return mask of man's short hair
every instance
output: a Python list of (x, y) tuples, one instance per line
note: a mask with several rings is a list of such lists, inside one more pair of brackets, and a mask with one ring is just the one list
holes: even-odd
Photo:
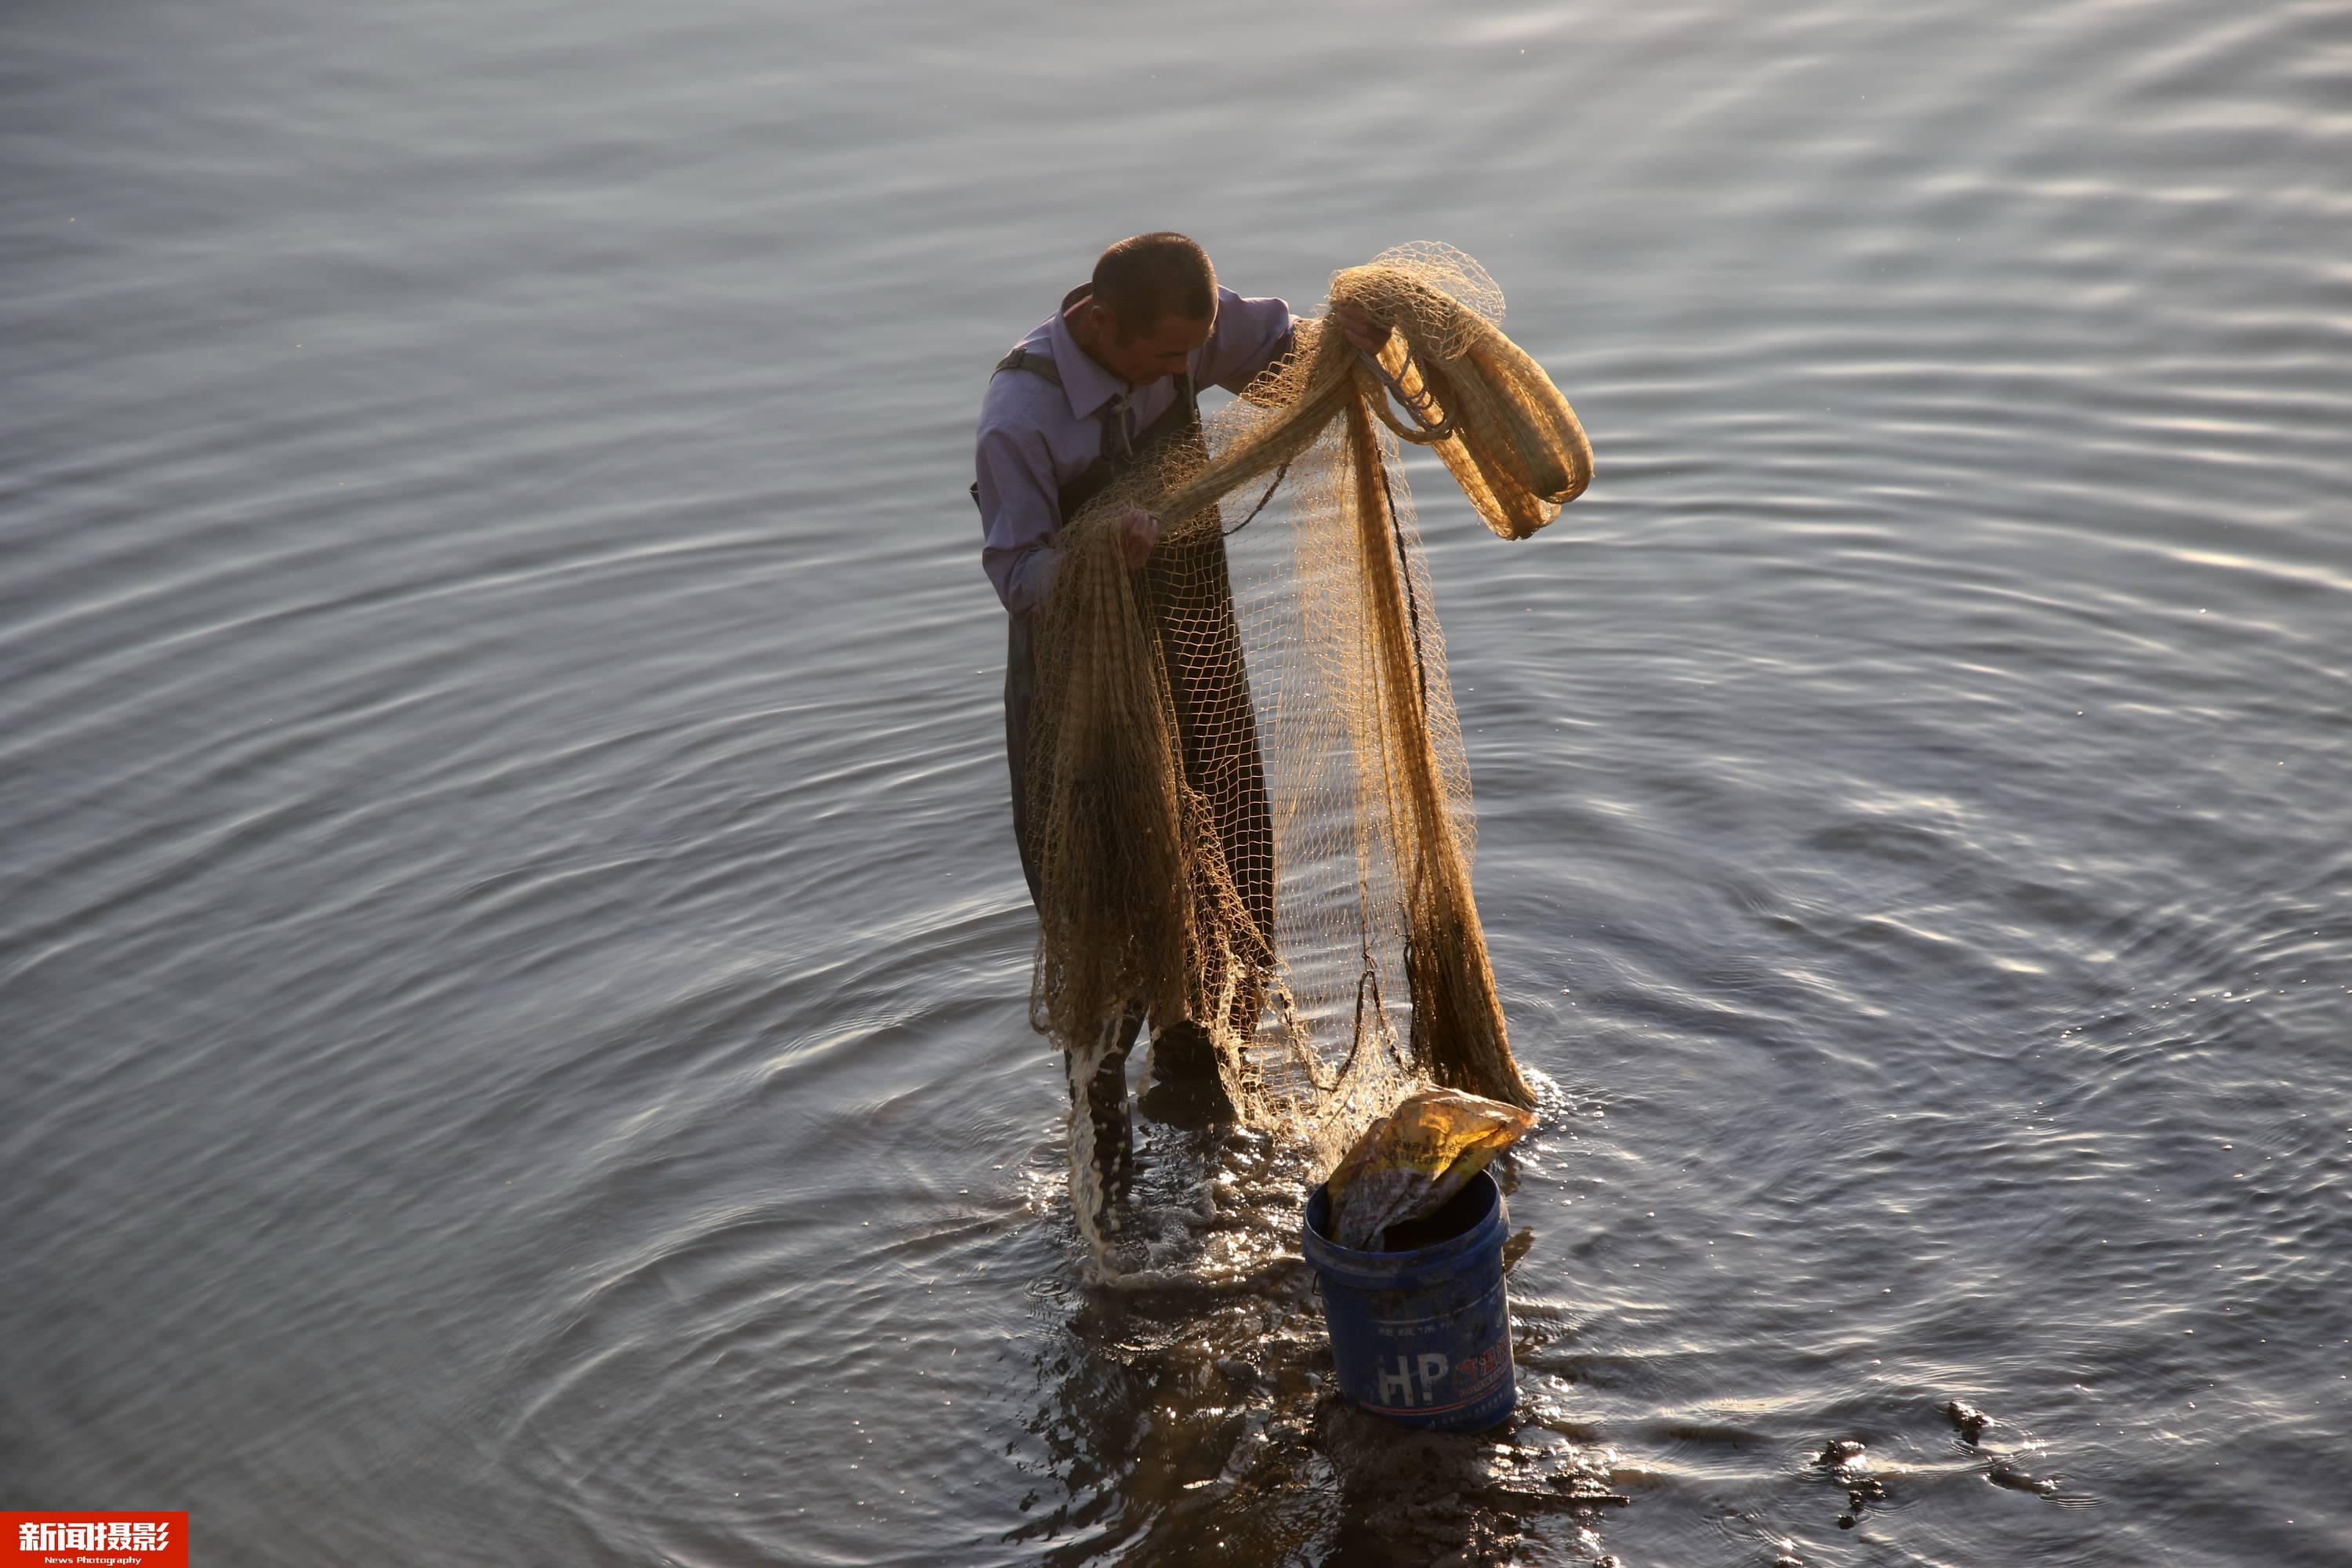
[(1091, 298), (1110, 311), (1120, 342), (1153, 328), (1163, 318), (1173, 313), (1197, 321), (1213, 315), (1217, 285), (1211, 259), (1200, 244), (1181, 234), (1163, 231), (1139, 235), (1117, 242), (1103, 252), (1096, 264), (1091, 283)]

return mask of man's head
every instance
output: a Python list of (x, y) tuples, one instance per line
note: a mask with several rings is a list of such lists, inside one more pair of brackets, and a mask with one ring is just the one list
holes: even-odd
[(1147, 384), (1183, 371), (1188, 356), (1206, 342), (1213, 328), (1216, 302), (1215, 275), (1209, 257), (1198, 244), (1182, 235), (1159, 231), (1121, 240), (1103, 252), (1095, 268), (1088, 300), (1079, 307), (1078, 330), (1082, 347), (1106, 368), (1131, 384)]

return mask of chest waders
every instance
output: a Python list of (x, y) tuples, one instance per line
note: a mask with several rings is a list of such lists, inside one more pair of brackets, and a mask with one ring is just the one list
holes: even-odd
[[(1190, 543), (1160, 542), (1142, 574), (1174, 705), (1185, 777), (1211, 807), (1237, 892), (1270, 949), (1273, 932), (1273, 840), (1268, 796), (1222, 533), (1213, 527)], [(1131, 1134), (1127, 1103), (1126, 1060), (1145, 1017), (1139, 1002), (1110, 1025), (1105, 1048), (1090, 1074), (1072, 1073), (1071, 1092), (1091, 1123), (1091, 1157), (1103, 1203), (1125, 1194), (1131, 1175)], [(1188, 372), (1180, 375), (1173, 405), (1139, 434), (1127, 435), (1127, 400), (1116, 397), (1102, 410), (1103, 437), (1099, 456), (1057, 491), (1058, 517), (1068, 520), (1123, 472), (1172, 443), (1202, 444), (1197, 391)], [(1005, 696), (1007, 748), (1014, 831), (1025, 879), (1035, 904), (1040, 889), (1026, 759), (1036, 678), (1032, 626), (1026, 614), (1010, 616)], [(1217, 1066), (1205, 1031), (1191, 1020), (1155, 1020), (1154, 1078), (1217, 1087)], [(1039, 375), (1059, 387), (1059, 373), (1049, 356), (1015, 349), (994, 368)], [(1234, 1021), (1245, 1036), (1255, 1026), (1263, 995), (1247, 986)], [(1083, 287), (1064, 299), (1065, 310), (1087, 292)]]

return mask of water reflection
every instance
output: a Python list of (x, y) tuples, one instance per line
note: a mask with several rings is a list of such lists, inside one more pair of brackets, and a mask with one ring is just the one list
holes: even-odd
[[(1563, 1355), (1521, 1373), (1518, 1405), (1511, 1420), (1489, 1434), (1414, 1432), (1355, 1411), (1338, 1397), (1315, 1280), (1295, 1245), (1309, 1174), (1302, 1155), (1264, 1133), (1183, 1134), (1146, 1126), (1139, 1207), (1194, 1212), (1189, 1282), (1080, 1283), (1075, 1233), (1065, 1239), (1074, 1271), (1035, 1287), (1041, 1307), (1034, 1369), (1041, 1399), (1026, 1428), (1043, 1446), (1046, 1473), (1022, 1503), (1032, 1515), (1005, 1539), (1043, 1547), (1045, 1563), (1412, 1564), (1505, 1562), (1536, 1537), (1600, 1554), (1601, 1516), (1631, 1500), (1612, 1486), (1607, 1454), (1570, 1413)], [(1550, 1347), (1562, 1324), (1542, 1308), (1514, 1317), (1522, 1353)], [(1506, 1247), (1507, 1268), (1526, 1255), (1536, 1236), (1521, 1226)], [(1494, 1170), (1507, 1195), (1519, 1183), (1508, 1155)]]

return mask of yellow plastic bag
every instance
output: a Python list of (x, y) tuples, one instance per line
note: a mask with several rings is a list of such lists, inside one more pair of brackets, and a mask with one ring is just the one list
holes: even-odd
[(1378, 1251), (1388, 1228), (1435, 1212), (1495, 1156), (1533, 1127), (1533, 1114), (1505, 1103), (1451, 1089), (1428, 1089), (1411, 1094), (1365, 1131), (1330, 1176), (1327, 1184), (1333, 1240), (1342, 1247)]

